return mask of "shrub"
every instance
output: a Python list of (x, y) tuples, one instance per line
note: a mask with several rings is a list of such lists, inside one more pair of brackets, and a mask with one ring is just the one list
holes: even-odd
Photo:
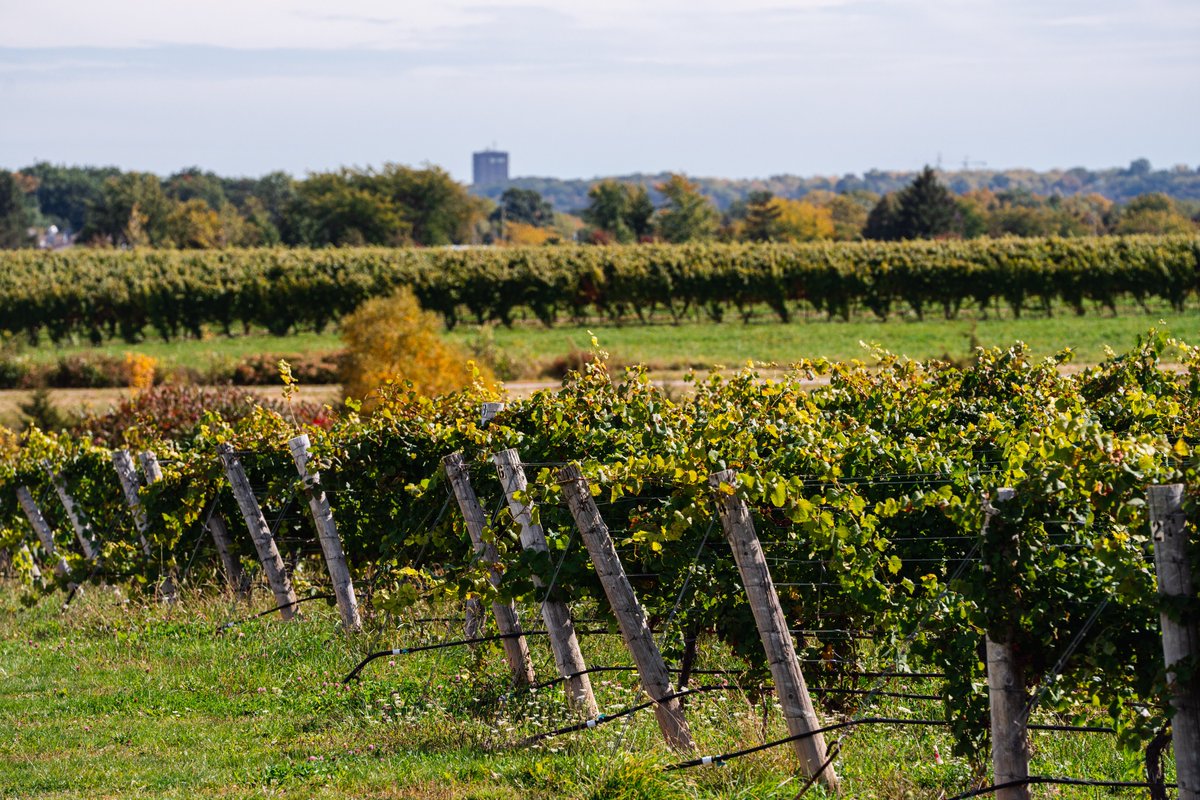
[(207, 412), (213, 412), (227, 422), (233, 423), (248, 416), (258, 407), (264, 407), (315, 424), (328, 424), (329, 418), (325, 408), (314, 403), (293, 400), (289, 404), (279, 400), (261, 398), (248, 390), (232, 387), (202, 387), (183, 385), (164, 385), (147, 389), (124, 400), (107, 413), (85, 417), (75, 427), (76, 433), (86, 433), (97, 443), (112, 446), (123, 444), (125, 431), (135, 427), (145, 433), (156, 433), (168, 439), (190, 438), (195, 433), (197, 425)]
[(342, 336), (347, 348), (343, 372), (343, 391), (347, 398), (364, 399), (385, 383), (410, 382), (415, 391), (429, 396), (464, 388), (478, 378), (490, 383), (494, 378), (486, 368), (476, 368), (465, 352), (441, 339), (438, 333), (441, 323), (436, 315), (422, 310), (411, 290), (403, 287), (387, 297), (370, 300), (341, 321)]

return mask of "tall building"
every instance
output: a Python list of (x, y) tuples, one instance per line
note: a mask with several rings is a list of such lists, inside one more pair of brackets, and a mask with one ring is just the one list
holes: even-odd
[(509, 177), (508, 156), (507, 152), (492, 150), (486, 150), (473, 153), (473, 184), (477, 186), (491, 185), (508, 182)]

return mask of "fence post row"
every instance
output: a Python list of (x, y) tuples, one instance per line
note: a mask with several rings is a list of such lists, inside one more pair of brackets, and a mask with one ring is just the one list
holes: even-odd
[(243, 467), (232, 446), (227, 443), (217, 445), (217, 451), (223, 463), (225, 472), (254, 544), (283, 619), (290, 620), (297, 616), (296, 603), (297, 599), (270, 529), (263, 515)]
[[(25, 515), (29, 521), (37, 536), (48, 559), (54, 559), (57, 553), (52, 530), (36, 503), (28, 487), (20, 486), (16, 491), (16, 495)], [(59, 555), (54, 567), (55, 573), (60, 577), (69, 577), (70, 570), (63, 556)]]
[[(598, 707), (567, 603), (544, 595), (541, 604), (541, 614), (549, 636), (552, 651), (559, 674), (564, 679), (569, 703), (578, 712), (590, 719), (597, 717)], [(533, 521), (533, 506), (518, 499), (528, 488), (524, 469), (516, 450), (510, 449), (493, 455), (493, 462), (512, 516), (520, 528), (520, 539), (523, 549), (537, 553), (550, 553), (543, 527)], [(543, 590), (547, 588), (537, 576), (532, 579), (536, 589)]]
[[(776, 698), (780, 702), (790, 736), (809, 734), (821, 727), (796, 655), (788, 623), (777, 595), (747, 504), (735, 491), (737, 476), (735, 471), (727, 469), (709, 475), (709, 483), (717, 499), (717, 506), (725, 534), (733, 553), (759, 633), (774, 682)], [(793, 747), (807, 777), (819, 774), (819, 782), (832, 792), (837, 792), (838, 780), (831, 764), (826, 767), (827, 751), (823, 735), (819, 733), (792, 741)]]
[[(497, 589), (500, 585), (502, 574), (498, 566), (499, 556), (494, 544), (483, 539), (486, 521), (484, 512), (471, 485), (466, 463), (460, 451), (445, 456), (442, 464), (464, 518), (465, 524), (471, 539), (475, 556), (488, 566), (490, 583)], [(499, 633), (509, 637), (501, 640), (514, 685), (526, 686), (535, 682), (536, 678), (526, 641), (516, 612), (512, 604), (503, 602), (497, 599), (491, 604)]]
[(48, 475), (63, 506), (85, 556), (89, 562), (96, 562), (98, 558), (98, 553), (90, 526), (79, 516), (77, 505), (68, 490), (65, 482), (47, 461), (42, 461), (41, 465)]
[[(993, 638), (992, 632), (985, 633), (985, 641), (993, 768), (993, 783), (997, 785), (1024, 780), (1029, 777), (1030, 744), (1028, 734), (1028, 721), (1025, 710), (1028, 702), (1025, 690), (1025, 677), (1023, 668), (1017, 659), (1012, 646), (1013, 630), (995, 631), (997, 638)], [(984, 517), (980, 533), (984, 548), (999, 511), (985, 496), (983, 504)], [(1030, 790), (1027, 784), (998, 789), (995, 794), (996, 800), (1030, 800)], [(1015, 497), (1015, 490), (1006, 487), (997, 489), (995, 500), (997, 504), (1009, 501)]]
[(675, 696), (668, 671), (647, 624), (645, 615), (628, 580), (607, 528), (590, 493), (588, 483), (577, 466), (569, 465), (560, 470), (558, 475), (565, 498), (586, 545), (592, 561), (618, 623), (624, 641), (637, 667), (643, 690), (656, 702), (654, 708), (659, 726), (669, 746), (678, 750), (694, 751), (694, 745), (679, 698)]
[[(1200, 626), (1195, 615), (1180, 614), (1180, 607), (1187, 601), (1195, 602), (1196, 593), (1190, 564), (1188, 534), (1183, 508), (1184, 484), (1148, 486), (1147, 494), (1159, 595), (1164, 601), (1160, 614), (1162, 645), (1173, 712), (1171, 721), (1179, 800), (1200, 800)], [(1185, 670), (1175, 671), (1180, 662), (1191, 662)]]
[(341, 542), (326, 494), (321, 486), (319, 472), (309, 472), (308, 467), (310, 442), (306, 433), (289, 440), (289, 447), (299, 476), (304, 484), (311, 513), (332, 583), (343, 626), (346, 631), (357, 632), (361, 630), (361, 620), (355, 591)]

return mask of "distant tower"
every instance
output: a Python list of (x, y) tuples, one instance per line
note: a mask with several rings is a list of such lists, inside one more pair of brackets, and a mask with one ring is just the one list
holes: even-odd
[(509, 178), (508, 153), (490, 149), (473, 153), (473, 184), (477, 186), (494, 185), (508, 182)]

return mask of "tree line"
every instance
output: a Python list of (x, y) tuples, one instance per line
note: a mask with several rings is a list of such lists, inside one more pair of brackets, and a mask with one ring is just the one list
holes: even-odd
[(848, 191), (810, 190), (801, 199), (758, 188), (722, 208), (699, 182), (675, 173), (650, 186), (638, 182), (607, 180), (592, 184), (579, 214), (564, 214), (537, 191), (510, 185), (494, 201), (476, 196), (441, 168), (386, 164), (381, 168), (344, 168), (296, 179), (279, 171), (257, 178), (227, 178), (192, 167), (166, 177), (107, 168), (57, 166), (43, 162), (16, 172), (0, 171), (0, 248), (32, 247), (51, 226), (71, 234), (69, 242), (94, 246), (199, 249), (278, 246), (434, 246), (472, 244), (541, 245), (577, 241), (595, 244), (704, 241), (787, 242), (1128, 234), (1188, 234), (1200, 230), (1200, 200), (1180, 200), (1159, 192), (1141, 195), (1119, 205), (1097, 193), (1041, 196), (1024, 189), (954, 191), (928, 166), (907, 185), (881, 195), (860, 188)]

